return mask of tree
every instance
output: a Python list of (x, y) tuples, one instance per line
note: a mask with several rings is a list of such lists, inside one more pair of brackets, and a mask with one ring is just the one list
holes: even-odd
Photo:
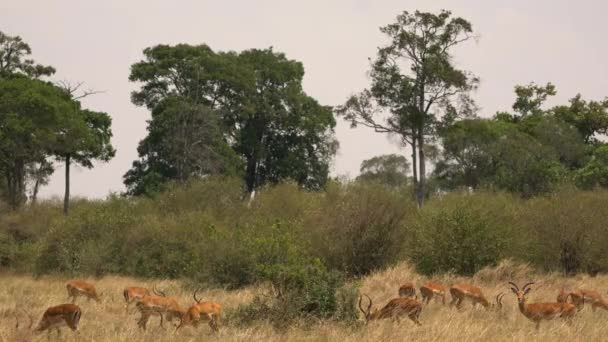
[(27, 166), (31, 163), (47, 163), (46, 158), (52, 154), (57, 145), (68, 118), (74, 115), (75, 108), (68, 95), (60, 89), (49, 83), (21, 76), (15, 75), (11, 77), (0, 77), (0, 168), (4, 171), (7, 187), (9, 204), (15, 209), (25, 201)]
[(407, 176), (410, 167), (409, 163), (405, 157), (393, 154), (374, 157), (363, 161), (360, 168), (360, 174), (356, 180), (378, 182), (393, 187), (402, 187), (408, 184)]
[(58, 86), (67, 94), (72, 101), (74, 106), (74, 115), (68, 117), (66, 123), (62, 129), (54, 154), (58, 160), (64, 162), (65, 170), (64, 213), (68, 215), (70, 196), (70, 173), (72, 162), (87, 168), (92, 168), (94, 160), (106, 162), (113, 158), (116, 152), (111, 143), (112, 132), (111, 129), (111, 117), (106, 113), (82, 109), (78, 100), (99, 92), (88, 90), (78, 94), (80, 88), (82, 83), (72, 85), (66, 82), (61, 82)]
[[(405, 12), (398, 16), (396, 22), (380, 29), (391, 40), (389, 45), (379, 48), (376, 60), (372, 64), (371, 74), (372, 88), (350, 98), (345, 105), (338, 108), (337, 113), (350, 122), (352, 126), (362, 125), (373, 128), (377, 132), (391, 133), (399, 136), (404, 144), (409, 144), (412, 148), (413, 178), (417, 203), (422, 206), (424, 200), (426, 183), (426, 153), (429, 140), (436, 137), (436, 131), (442, 109), (449, 114), (450, 120), (454, 119), (454, 114), (461, 115), (469, 114), (473, 107), (471, 99), (467, 95), (479, 81), (469, 73), (456, 68), (453, 62), (452, 50), (457, 46), (472, 38), (472, 25), (463, 18), (452, 17), (451, 12), (445, 10), (437, 14), (416, 11), (412, 14)], [(388, 111), (388, 117), (383, 123), (380, 117), (381, 109)]]
[(602, 145), (595, 150), (591, 159), (587, 164), (576, 172), (575, 179), (576, 183), (580, 188), (587, 189), (592, 189), (599, 186), (606, 188), (608, 188), (608, 145)]
[(515, 88), (516, 100), (512, 108), (523, 117), (530, 115), (541, 114), (543, 113), (541, 107), (548, 97), (556, 94), (555, 86), (549, 82), (544, 86), (539, 86), (531, 82), (530, 84), (525, 86), (517, 85)]
[(36, 64), (34, 60), (30, 59), (23, 59), (31, 54), (31, 47), (18, 36), (12, 37), (0, 31), (0, 77), (5, 77), (12, 74), (23, 74), (33, 78), (39, 78), (42, 76), (49, 76), (55, 73), (55, 69), (53, 67)]
[(557, 106), (551, 109), (551, 113), (556, 117), (577, 128), (586, 144), (597, 143), (597, 135), (604, 135), (608, 134), (608, 98), (601, 101), (585, 101), (579, 93), (570, 100), (570, 106)]
[(152, 118), (148, 126), (148, 134), (140, 143), (138, 149), (139, 155), (145, 157), (140, 160), (134, 162), (133, 167), (124, 177), (128, 190), (128, 195), (150, 195), (162, 189), (164, 183), (173, 180), (184, 182), (194, 175), (199, 177), (209, 174), (236, 174), (240, 164), (237, 156), (227, 143), (223, 139), (217, 112), (202, 104), (193, 104), (186, 98), (172, 96), (160, 101), (152, 112)]
[[(301, 84), (304, 73), (302, 64), (270, 49), (262, 50), (253, 49), (240, 52), (215, 52), (205, 45), (194, 46), (181, 44), (174, 46), (159, 45), (144, 50), (146, 59), (132, 65), (130, 79), (144, 84), (132, 94), (132, 101), (137, 105), (145, 105), (153, 112), (148, 137), (141, 142), (139, 150), (140, 160), (134, 162), (133, 167), (124, 177), (130, 194), (147, 193), (147, 189), (158, 189), (163, 182), (172, 179), (181, 179), (213, 173), (225, 173), (233, 165), (238, 165), (238, 173), (244, 176), (247, 191), (251, 192), (268, 182), (276, 182), (290, 178), (309, 188), (318, 188), (326, 182), (330, 162), (337, 145), (333, 137), (334, 119), (331, 110), (304, 93)], [(163, 143), (173, 132), (162, 127), (180, 127), (179, 121), (188, 110), (165, 111), (166, 101), (176, 101), (206, 113), (204, 119), (189, 126), (192, 141), (199, 141), (204, 133), (217, 138), (202, 140), (197, 147), (199, 151), (214, 152), (214, 161), (208, 160), (198, 153), (187, 152), (184, 144), (172, 146), (172, 155), (189, 155), (181, 166), (174, 159), (161, 157), (154, 153), (170, 147)]]

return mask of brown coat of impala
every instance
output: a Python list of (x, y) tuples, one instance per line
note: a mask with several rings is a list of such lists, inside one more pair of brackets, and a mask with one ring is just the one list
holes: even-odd
[(428, 282), (420, 287), (420, 291), (422, 299), (422, 302), (428, 304), (433, 297), (441, 297), (443, 305), (445, 302), (445, 288), (442, 284), (435, 282)]
[[(136, 307), (141, 314), (140, 318), (137, 325), (144, 330), (146, 330), (147, 323), (151, 315), (159, 315), (161, 319), (160, 322), (160, 326), (163, 327), (164, 314), (170, 323), (175, 317), (181, 319), (186, 312), (174, 298), (156, 295), (148, 295), (143, 297), (136, 303)], [(165, 294), (161, 292), (161, 294)]]
[(527, 301), (526, 296), (531, 290), (530, 286), (534, 284), (534, 282), (527, 283), (520, 289), (514, 282), (509, 282), (512, 291), (517, 297), (519, 309), (522, 314), (527, 318), (536, 323), (536, 329), (538, 329), (541, 321), (544, 320), (551, 320), (558, 317), (566, 319), (571, 324), (571, 320), (577, 311), (575, 305), (568, 303), (560, 303), (556, 302), (552, 303), (534, 303), (528, 304)]
[(450, 289), (450, 292), (452, 299), (450, 306), (456, 305), (457, 308), (460, 309), (464, 300), (468, 299), (472, 302), (474, 307), (478, 304), (481, 304), (484, 308), (489, 309), (502, 309), (502, 300), (504, 293), (498, 294), (495, 299), (497, 303), (490, 304), (479, 287), (473, 286), (469, 284), (463, 283), (453, 285)]
[(569, 293), (572, 300), (572, 304), (576, 306), (579, 311), (583, 308), (585, 303), (591, 304), (592, 310), (595, 312), (597, 308), (600, 308), (608, 311), (608, 303), (602, 296), (598, 291), (586, 289), (581, 289)]
[(186, 313), (182, 316), (181, 321), (176, 330), (188, 325), (192, 325), (196, 328), (201, 321), (207, 321), (212, 330), (216, 332), (219, 331), (218, 323), (222, 310), (221, 305), (213, 302), (203, 302), (195, 296), (200, 289), (198, 289), (193, 293), (193, 297), (196, 303), (191, 306)]
[(99, 303), (100, 301), (99, 295), (97, 293), (95, 286), (89, 283), (82, 280), (73, 280), (67, 283), (66, 287), (68, 294), (68, 299), (71, 298), (71, 302), (74, 303), (77, 297), (82, 296), (86, 297), (90, 300), (91, 298)]
[[(78, 326), (82, 313), (80, 307), (74, 304), (62, 304), (60, 305), (54, 306), (47, 308), (37, 326), (34, 330), (36, 332), (50, 331), (54, 329), (60, 334), (60, 327), (67, 326), (73, 331), (77, 332)], [(28, 329), (32, 327), (33, 323), (33, 318), (26, 312), (30, 320), (30, 324)], [(17, 329), (19, 325), (17, 321)]]
[(399, 296), (402, 297), (415, 297), (416, 295), (416, 291), (413, 283), (409, 282), (408, 282), (401, 285), (398, 291)]
[(144, 296), (151, 295), (151, 293), (149, 289), (141, 287), (128, 287), (124, 289), (123, 294), (126, 304), (125, 308), (128, 313), (129, 305), (142, 299)]
[(422, 304), (416, 299), (408, 297), (401, 297), (392, 299), (381, 309), (376, 309), (371, 313), (372, 301), (369, 296), (365, 295), (370, 302), (366, 310), (361, 306), (363, 296), (360, 296), (359, 303), (359, 308), (365, 316), (366, 322), (373, 320), (391, 318), (399, 321), (401, 317), (407, 315), (415, 324), (420, 325), (419, 318), (422, 308)]

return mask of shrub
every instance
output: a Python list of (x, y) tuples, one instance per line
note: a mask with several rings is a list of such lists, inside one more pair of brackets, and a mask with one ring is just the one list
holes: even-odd
[(490, 265), (495, 265), (503, 255), (503, 250), (506, 244), (506, 236), (498, 222), (493, 222), (487, 217), (462, 205), (452, 209), (443, 209), (421, 217), (419, 221), (412, 228), (412, 239), (407, 253), (416, 266), (418, 271), (427, 275), (435, 273), (452, 272), (462, 275), (472, 275), (484, 267)]

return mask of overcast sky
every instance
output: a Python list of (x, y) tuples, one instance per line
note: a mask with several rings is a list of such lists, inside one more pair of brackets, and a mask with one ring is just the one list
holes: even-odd
[[(481, 85), (475, 96), (483, 116), (490, 116), (498, 110), (509, 110), (513, 100), (513, 87), (517, 84), (554, 82), (559, 93), (550, 103), (562, 103), (580, 92), (587, 99), (601, 99), (608, 95), (608, 31), (604, 24), (608, 7), (608, 2), (600, 0), (470, 1), (319, 0), (296, 1), (286, 0), (190, 0), (159, 1), (153, 0), (58, 1), (0, 0), (0, 30), (10, 35), (20, 35), (33, 48), (33, 56), (38, 62), (56, 67), (55, 80), (84, 81), (87, 87), (106, 92), (86, 99), (84, 105), (95, 110), (108, 112), (113, 118), (114, 145), (119, 153), (110, 163), (98, 165), (93, 170), (74, 168), (72, 192), (76, 196), (104, 197), (111, 191), (123, 191), (122, 176), (137, 157), (136, 146), (146, 133), (147, 110), (130, 104), (130, 92), (137, 87), (128, 81), (130, 65), (142, 59), (142, 49), (156, 44), (205, 43), (215, 50), (237, 50), (272, 47), (305, 64), (304, 90), (325, 105), (340, 105), (351, 94), (368, 86), (369, 59), (385, 41), (378, 28), (394, 21), (396, 15), (405, 10), (437, 11), (445, 8), (471, 22), (480, 39), (456, 50), (456, 60), (459, 66), (473, 72), (481, 78)], [(406, 152), (382, 135), (363, 128), (353, 130), (340, 120), (336, 132), (341, 146), (332, 169), (332, 174), (356, 176), (362, 160), (381, 154)], [(63, 194), (63, 170), (59, 167), (50, 184), (41, 191), (45, 197)]]

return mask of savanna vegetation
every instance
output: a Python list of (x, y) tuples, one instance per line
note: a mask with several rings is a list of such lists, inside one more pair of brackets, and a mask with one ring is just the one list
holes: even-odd
[[(608, 205), (608, 148), (603, 139), (608, 131), (608, 100), (587, 100), (577, 94), (566, 104), (546, 108), (546, 100), (557, 92), (553, 84), (516, 86), (512, 111), (480, 116), (470, 93), (480, 84), (472, 73), (455, 67), (452, 50), (473, 38), (473, 24), (446, 11), (431, 13), (402, 12), (395, 22), (380, 29), (390, 39), (371, 62), (371, 87), (347, 99), (346, 103), (332, 108), (307, 95), (302, 86), (304, 65), (271, 48), (240, 51), (216, 51), (204, 44), (158, 45), (144, 49), (144, 58), (132, 65), (129, 79), (140, 87), (132, 93), (132, 103), (149, 109), (148, 135), (138, 144), (139, 157), (124, 176), (126, 192), (101, 200), (70, 199), (70, 164), (94, 167), (94, 161), (109, 161), (114, 155), (110, 115), (83, 108), (78, 100), (95, 92), (79, 92), (80, 85), (53, 82), (54, 69), (27, 59), (32, 50), (21, 38), (0, 34), (0, 267), (10, 281), (0, 293), (2, 307), (14, 307), (19, 295), (34, 309), (43, 310), (43, 304), (60, 301), (66, 277), (90, 277), (107, 293), (104, 306), (90, 305), (89, 327), (96, 325), (102, 339), (132, 340), (136, 329), (118, 317), (120, 286), (133, 282), (147, 284), (161, 282), (184, 301), (194, 288), (205, 287), (206, 295), (225, 304), (227, 330), (218, 338), (274, 340), (327, 339), (383, 339), (393, 333), (390, 323), (359, 330), (356, 303), (361, 289), (382, 304), (395, 295), (400, 281), (443, 280), (447, 285), (467, 276), (496, 293), (509, 281), (543, 280), (549, 286), (540, 293), (548, 301), (560, 283), (605, 285)], [(480, 340), (505, 335), (523, 341), (530, 336), (514, 304), (498, 315), (474, 311), (463, 316), (439, 307), (424, 309), (425, 329), (398, 328), (397, 334), (428, 339)], [(330, 178), (330, 163), (339, 147), (334, 135), (336, 117), (398, 137), (412, 152), (410, 160), (398, 155), (377, 156), (362, 162), (360, 176), (353, 180)], [(64, 203), (37, 199), (38, 189), (46, 183), (58, 162), (66, 165), (66, 187)], [(546, 338), (578, 338), (574, 331), (584, 330), (590, 340), (605, 334), (601, 325), (591, 330), (592, 320), (579, 320), (575, 329), (564, 327), (543, 333)], [(172, 335), (136, 335), (148, 340), (171, 339)], [(1, 337), (19, 336), (4, 326)], [(40, 292), (41, 283), (48, 284), (48, 292)], [(470, 329), (459, 329), (465, 319)], [(15, 313), (6, 308), (4, 318)]]

